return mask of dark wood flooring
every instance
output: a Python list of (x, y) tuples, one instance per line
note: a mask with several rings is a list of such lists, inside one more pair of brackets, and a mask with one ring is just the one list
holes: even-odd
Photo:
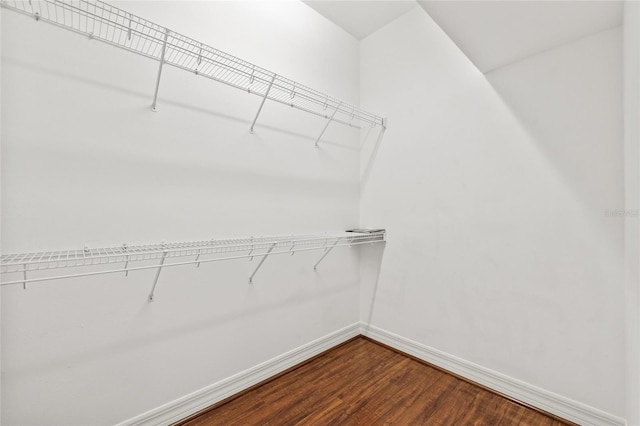
[(305, 364), (249, 391), (227, 402), (182, 423), (183, 426), (242, 425), (379, 425), (385, 424), (406, 425), (504, 426), (527, 425), (563, 426), (567, 424), (519, 404), (364, 338), (360, 337), (327, 352)]

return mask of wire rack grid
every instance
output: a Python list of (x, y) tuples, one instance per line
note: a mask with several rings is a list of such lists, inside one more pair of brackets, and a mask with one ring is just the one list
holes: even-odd
[[(92, 275), (192, 264), (197, 264), (216, 261), (286, 253), (292, 254), (299, 251), (317, 250), (343, 246), (348, 246), (385, 241), (385, 231), (370, 233), (360, 233), (348, 232), (329, 234), (311, 234), (265, 237), (256, 237), (216, 240), (204, 240), (196, 241), (113, 247), (76, 250), (39, 252), (1, 255), (0, 274), (24, 273), (36, 271), (120, 263), (124, 263), (125, 267), (62, 276), (54, 275), (32, 279), (25, 278), (8, 281), (3, 281), (0, 285), (13, 285), (36, 281), (43, 281), (69, 277)], [(149, 261), (150, 260), (162, 260), (161, 264), (128, 267), (129, 262)], [(193, 259), (164, 263), (167, 258), (184, 258), (196, 256)], [(207, 255), (218, 256), (211, 258), (201, 258)]]
[(106, 43), (225, 84), (276, 102), (323, 117), (342, 124), (359, 128), (364, 124), (374, 127), (378, 125), (385, 127), (386, 123), (383, 118), (246, 61), (123, 10), (98, 0), (2, 0), (0, 4), (4, 7), (33, 17), (40, 21), (44, 21)]

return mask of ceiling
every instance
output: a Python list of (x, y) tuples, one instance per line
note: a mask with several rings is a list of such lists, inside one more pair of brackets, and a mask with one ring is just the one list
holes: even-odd
[(585, 1), (557, 0), (548, 1), (538, 0), (452, 0), (444, 1), (422, 0), (367, 1), (357, 0), (302, 0), (309, 6), (360, 40), (371, 34), (419, 4), (448, 35), (480, 70), (485, 73), (508, 64), (566, 43), (622, 24), (623, 2), (615, 0), (589, 0)]
[(529, 56), (601, 31), (622, 25), (623, 3), (618, 1), (430, 1), (419, 0), (418, 2), (480, 70), (485, 73)]
[(372, 1), (350, 0), (335, 1), (321, 0), (303, 0), (303, 2), (334, 23), (339, 26), (359, 40), (364, 38), (408, 11), (417, 5), (414, 0), (380, 0)]

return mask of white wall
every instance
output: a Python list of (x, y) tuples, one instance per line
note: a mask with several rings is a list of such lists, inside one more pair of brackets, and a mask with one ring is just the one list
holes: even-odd
[[(2, 85), (0, 84), (0, 138), (2, 133)], [(2, 380), (0, 374), (0, 424), (2, 424)], [(2, 365), (2, 328), (0, 325), (0, 372)], [(3, 44), (2, 35), (2, 31), (0, 31), (0, 58), (2, 55), (2, 48)], [(2, 293), (0, 290), (0, 322), (2, 318)], [(2, 228), (0, 225), (0, 253), (2, 252), (2, 248), (1, 244), (2, 240)], [(0, 171), (1, 169), (1, 162), (2, 154), (1, 139), (0, 141)], [(2, 81), (2, 67), (0, 62), (0, 82)], [(2, 16), (4, 12), (0, 8), (0, 23), (2, 19)], [(2, 192), (0, 189), (0, 207), (2, 203)], [(1, 186), (2, 178), (0, 172), (0, 188)]]
[(627, 319), (627, 360), (626, 412), (628, 425), (640, 425), (640, 277), (639, 273), (640, 253), (640, 226), (637, 214), (639, 208), (640, 184), (640, 46), (640, 4), (636, 1), (626, 1), (624, 12), (624, 83), (623, 90), (624, 112), (625, 168), (625, 195), (626, 211), (636, 214), (627, 216), (625, 223), (625, 237), (626, 291), (625, 295)]
[(385, 226), (389, 232), (379, 277), (364, 264), (362, 274), (361, 319), (388, 331), (621, 417), (624, 413), (625, 358), (623, 281), (624, 219), (606, 217), (605, 210), (624, 209), (621, 77), (621, 32), (619, 28), (592, 35), (484, 75), (479, 72), (421, 8), (415, 9), (361, 42), (361, 107), (385, 112), (391, 119), (372, 162), (371, 148), (362, 151), (361, 226)]
[[(260, 99), (167, 67), (162, 78), (158, 114), (149, 111), (158, 64), (7, 11), (2, 12), (2, 253), (219, 237), (336, 230), (358, 225), (389, 228), (388, 246), (363, 248), (359, 319), (619, 416), (625, 414), (624, 281), (624, 219), (605, 217), (605, 211), (625, 208), (621, 122), (621, 30), (607, 31), (543, 53), (483, 76), (419, 7), (363, 41), (362, 45), (299, 2), (271, 2), (122, 2), (124, 8), (302, 82), (391, 117), (388, 131), (381, 138), (375, 130), (367, 133), (358, 173), (358, 133), (332, 125), (320, 150), (312, 145), (323, 124), (318, 118), (268, 102), (253, 136), (247, 131)], [(2, 424), (112, 424), (171, 401), (358, 320), (358, 258), (346, 249), (327, 257), (317, 275), (310, 272), (317, 253), (269, 258), (252, 286), (245, 284), (254, 264), (238, 261), (163, 270), (154, 303), (145, 302), (155, 271), (63, 281), (2, 290)]]
[[(160, 86), (159, 113), (150, 112), (157, 63), (9, 11), (2, 11), (2, 248), (4, 253), (64, 249), (169, 241), (342, 230), (358, 225), (358, 131), (337, 125), (329, 127), (322, 147), (314, 150), (314, 141), (324, 125), (323, 119), (267, 102), (253, 136), (248, 130), (261, 99), (175, 69), (165, 68)], [(95, 425), (116, 423), (157, 407), (357, 321), (358, 275), (356, 250), (341, 249), (328, 256), (317, 273), (311, 271), (318, 254), (311, 252), (269, 258), (250, 287), (246, 281), (256, 263), (244, 260), (205, 264), (200, 267), (168, 268), (161, 273), (154, 303), (146, 302), (155, 271), (32, 284), (26, 292), (17, 286), (2, 289), (2, 420), (4, 425)], [(125, 2), (123, 8), (350, 102), (358, 102), (358, 42), (300, 2)]]

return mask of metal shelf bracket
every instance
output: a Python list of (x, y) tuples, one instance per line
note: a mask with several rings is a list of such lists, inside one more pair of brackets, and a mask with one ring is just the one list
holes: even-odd
[(338, 242), (336, 241), (335, 243), (328, 248), (325, 248), (325, 252), (324, 253), (316, 263), (313, 267), (314, 272), (316, 269), (317, 271), (317, 267), (322, 261), (331, 251), (337, 244)]
[[(128, 269), (129, 259), (130, 259), (128, 255), (127, 254), (124, 267), (125, 271), (125, 277), (127, 277), (129, 272)], [(127, 252), (128, 247), (126, 243), (124, 245), (123, 243), (122, 250), (123, 252)]]
[(157, 100), (160, 82), (163, 66), (165, 59), (166, 50), (169, 33), (170, 31), (167, 29), (165, 29), (160, 59), (156, 84), (155, 89), (153, 101), (151, 109), (155, 112), (157, 111)]
[(318, 145), (322, 137), (327, 129), (329, 125), (333, 120), (337, 112), (340, 108), (342, 106), (342, 102), (341, 101), (333, 112), (331, 116), (327, 121), (322, 131), (315, 142), (315, 146), (318, 147)]
[(249, 251), (247, 256), (249, 261), (253, 261), (253, 257), (255, 257), (252, 255), (254, 250), (253, 246), (254, 236), (250, 237), (250, 241), (252, 245), (251, 247), (252, 247)]
[(276, 246), (277, 242), (275, 242), (271, 244), (271, 245), (251, 275), (249, 279), (249, 283), (251, 284), (254, 276), (263, 264), (274, 248)]
[(168, 252), (169, 251), (165, 251), (162, 256), (160, 261), (154, 281), (151, 291), (148, 297), (148, 302), (153, 302), (154, 300), (154, 295), (155, 289), (157, 285), (158, 279), (162, 270), (163, 265)]
[(254, 128), (257, 120), (263, 107), (271, 89), (275, 80), (276, 76), (276, 74), (274, 74), (270, 82), (262, 99), (258, 110), (255, 116), (251, 126), (250, 129), (250, 133), (254, 135)]
[(23, 284), (23, 289), (26, 290), (27, 288), (27, 264), (24, 264), (23, 274), (23, 278), (24, 280), (22, 284)]
[(195, 259), (195, 265), (198, 269), (200, 266), (200, 262), (198, 261), (201, 255), (201, 251), (200, 249)]

